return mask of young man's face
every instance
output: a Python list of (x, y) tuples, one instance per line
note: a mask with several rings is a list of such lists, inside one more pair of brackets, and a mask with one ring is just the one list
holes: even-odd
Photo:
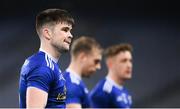
[(68, 51), (70, 49), (70, 45), (72, 41), (73, 36), (72, 35), (71, 33), (72, 25), (69, 24), (65, 22), (61, 22), (57, 24), (56, 24), (52, 30), (52, 39), (51, 44), (60, 52)]
[(82, 63), (84, 67), (83, 66), (82, 76), (85, 77), (89, 77), (99, 69), (101, 68), (101, 63), (100, 63), (102, 59), (102, 55), (100, 50), (95, 48), (94, 48), (91, 53), (86, 55), (86, 61), (83, 62), (85, 63)]
[(132, 56), (130, 52), (128, 51), (124, 51), (122, 52), (121, 52), (114, 57), (112, 59), (112, 65), (111, 70), (112, 68), (113, 73), (119, 77), (119, 79), (123, 80), (130, 79), (132, 76), (132, 65), (133, 67), (132, 62)]

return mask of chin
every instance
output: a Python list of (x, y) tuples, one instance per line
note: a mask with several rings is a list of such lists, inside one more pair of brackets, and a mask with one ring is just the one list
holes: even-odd
[(69, 51), (69, 47), (67, 47), (63, 49), (66, 51)]
[(59, 50), (60, 53), (68, 52), (70, 50), (67, 48), (62, 48), (60, 49)]
[(82, 75), (82, 77), (89, 78), (90, 78), (90, 75)]
[(127, 76), (126, 78), (127, 80), (132, 78), (132, 76)]

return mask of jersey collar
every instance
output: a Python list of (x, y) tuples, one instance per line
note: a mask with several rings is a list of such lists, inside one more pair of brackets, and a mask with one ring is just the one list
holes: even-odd
[(48, 57), (52, 59), (55, 63), (58, 63), (58, 59), (56, 58), (55, 58), (47, 52), (41, 48), (38, 50), (41, 51), (48, 55)]
[(74, 77), (79, 80), (81, 80), (81, 76), (76, 73), (76, 72), (69, 68), (67, 68), (66, 71), (68, 72)]
[(119, 85), (120, 84), (115, 83), (115, 81), (110, 78), (111, 77), (106, 76), (106, 80), (111, 84), (121, 90), (123, 89), (123, 86)]

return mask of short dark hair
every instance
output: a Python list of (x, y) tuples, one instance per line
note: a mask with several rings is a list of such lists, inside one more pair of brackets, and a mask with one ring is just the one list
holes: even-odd
[(93, 38), (86, 36), (82, 36), (78, 38), (79, 39), (74, 40), (71, 46), (71, 51), (70, 49), (71, 55), (76, 57), (80, 52), (84, 52), (88, 54), (89, 53), (91, 53), (93, 48), (96, 48), (100, 50), (101, 52), (103, 50), (99, 43)]
[(67, 23), (72, 25), (73, 27), (74, 23), (74, 20), (72, 16), (65, 10), (61, 9), (47, 9), (39, 13), (36, 17), (36, 30), (39, 35), (40, 31), (40, 30), (43, 26), (49, 24), (47, 25), (51, 25), (58, 24), (60, 22), (67, 22)]
[(125, 43), (121, 44), (113, 45), (109, 47), (105, 50), (103, 54), (104, 54), (105, 59), (108, 59), (109, 57), (113, 57), (117, 55), (117, 54), (121, 52), (128, 51), (132, 53), (133, 49), (131, 44)]

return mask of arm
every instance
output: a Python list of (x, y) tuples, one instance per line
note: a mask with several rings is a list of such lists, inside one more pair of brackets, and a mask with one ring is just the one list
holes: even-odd
[(28, 87), (27, 90), (26, 100), (27, 108), (45, 108), (47, 102), (48, 94), (48, 93), (42, 90), (35, 87)]
[(81, 90), (81, 89), (77, 84), (71, 83), (71, 81), (67, 79), (66, 82), (67, 92), (66, 107), (69, 108), (82, 108), (81, 101), (82, 95), (83, 97)]
[(82, 108), (81, 104), (77, 103), (69, 103), (71, 104), (67, 104), (66, 107), (69, 108), (78, 108), (78, 109)]
[(35, 69), (32, 73), (28, 75), (27, 79), (28, 83), (27, 81), (26, 99), (26, 107), (29, 108), (45, 108), (47, 103), (49, 87), (50, 87), (50, 84), (53, 79), (49, 70), (49, 69), (42, 67)]

